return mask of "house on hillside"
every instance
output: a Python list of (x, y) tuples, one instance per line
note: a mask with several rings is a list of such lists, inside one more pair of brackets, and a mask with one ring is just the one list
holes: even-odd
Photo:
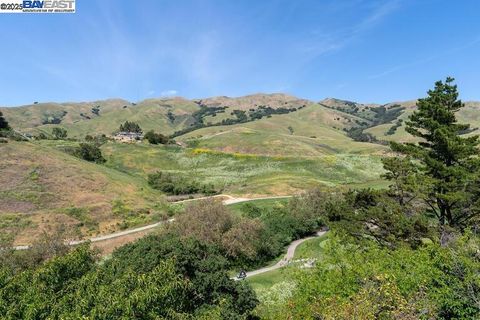
[(122, 142), (127, 142), (125, 143), (132, 142), (137, 142), (142, 140), (143, 139), (143, 135), (142, 133), (132, 132), (117, 132), (113, 137), (114, 140)]

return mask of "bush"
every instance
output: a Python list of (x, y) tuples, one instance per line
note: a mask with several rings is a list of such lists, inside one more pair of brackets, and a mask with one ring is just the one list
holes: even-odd
[(102, 154), (100, 149), (96, 144), (88, 143), (80, 143), (79, 147), (75, 149), (74, 154), (76, 156), (84, 160), (97, 163), (103, 163), (106, 161)]
[(108, 139), (105, 134), (101, 134), (103, 135), (90, 136), (92, 135), (86, 135), (84, 139), (88, 142), (93, 143), (98, 146), (100, 146), (104, 144), (108, 141)]
[(35, 135), (35, 139), (38, 140), (47, 140), (48, 138), (48, 137), (45, 133), (41, 132), (36, 136)]
[(68, 134), (66, 129), (59, 127), (54, 127), (52, 130), (52, 134), (55, 138), (56, 139), (64, 139), (66, 138)]
[(148, 175), (148, 183), (152, 188), (160, 190), (168, 194), (175, 195), (202, 193), (209, 195), (217, 193), (214, 187), (212, 184), (200, 184), (197, 182), (180, 175), (176, 175), (165, 172), (160, 171)]
[(169, 141), (168, 137), (165, 136), (159, 133), (155, 133), (152, 129), (145, 134), (144, 139), (149, 140), (147, 141), (151, 144), (167, 144)]
[(479, 239), (467, 234), (460, 238), (450, 248), (443, 248), (437, 245), (429, 245), (415, 250), (405, 247), (392, 250), (377, 246), (371, 240), (359, 246), (349, 244), (342, 239), (331, 237), (325, 249), (326, 260), (321, 258), (314, 270), (298, 273), (297, 288), (290, 300), (282, 303), (278, 308), (271, 308), (271, 319), (278, 313), (284, 318), (295, 319), (478, 319), (480, 312), (478, 301), (480, 260), (478, 259)]
[(10, 127), (7, 121), (3, 116), (2, 112), (0, 110), (0, 130), (10, 130)]

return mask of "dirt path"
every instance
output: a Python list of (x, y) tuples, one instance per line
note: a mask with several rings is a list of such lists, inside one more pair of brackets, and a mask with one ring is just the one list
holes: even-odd
[[(88, 239), (78, 240), (73, 240), (66, 243), (69, 245), (77, 245), (89, 241), (93, 243), (106, 241), (110, 240), (129, 236), (133, 234), (147, 231), (155, 228), (165, 223), (174, 221), (174, 218), (171, 219), (140, 227), (122, 231), (117, 232)], [(226, 199), (222, 201), (225, 205), (250, 201), (259, 200), (270, 199), (287, 198), (293, 196), (274, 196), (270, 197), (250, 198), (236, 198), (230, 195), (222, 194), (218, 195), (193, 199), (189, 199), (180, 201), (173, 203), (185, 203), (187, 202), (205, 199), (221, 197)], [(16, 250), (25, 250), (29, 249), (29, 245), (22, 245), (13, 247)]]
[[(322, 236), (328, 231), (317, 231), (315, 235), (296, 240), (291, 243), (290, 244), (287, 249), (287, 252), (283, 258), (274, 265), (247, 272), (245, 277), (249, 277), (264, 273), (278, 269), (288, 265), (293, 258), (295, 253), (296, 248), (302, 243), (308, 240), (318, 237)], [(234, 280), (241, 280), (236, 277), (234, 277)]]

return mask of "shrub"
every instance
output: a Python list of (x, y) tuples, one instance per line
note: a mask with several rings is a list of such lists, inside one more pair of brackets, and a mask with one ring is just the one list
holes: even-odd
[(56, 139), (64, 139), (66, 138), (68, 134), (66, 129), (59, 127), (54, 127), (52, 130), (52, 134), (55, 138)]
[(48, 138), (48, 137), (45, 133), (41, 132), (36, 136), (35, 135), (35, 139), (38, 140), (47, 140)]
[(97, 163), (103, 163), (106, 161), (102, 154), (100, 149), (97, 145), (90, 143), (80, 143), (79, 147), (75, 149), (74, 154), (76, 156), (84, 160)]
[(199, 184), (197, 181), (188, 179), (188, 178), (180, 175), (176, 175), (165, 172), (160, 171), (148, 175), (148, 182), (151, 187), (162, 191), (168, 194), (176, 195), (189, 194), (199, 193), (212, 194), (216, 193), (214, 186), (210, 184)]
[(3, 116), (2, 112), (0, 110), (0, 130), (9, 130), (10, 128), (10, 127), (7, 121)]
[(152, 129), (145, 134), (144, 139), (149, 140), (147, 141), (151, 144), (167, 144), (169, 141), (168, 137), (164, 136), (163, 134), (157, 133), (155, 133)]

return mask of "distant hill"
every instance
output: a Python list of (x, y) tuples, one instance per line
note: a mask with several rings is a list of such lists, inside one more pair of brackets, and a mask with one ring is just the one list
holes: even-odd
[[(18, 107), (0, 108), (14, 128), (33, 134), (39, 132), (50, 133), (53, 126), (61, 126), (67, 129), (71, 137), (83, 137), (87, 134), (111, 134), (118, 129), (119, 125), (127, 120), (137, 122), (145, 130), (151, 129), (168, 135), (196, 124), (201, 116), (205, 124), (220, 122), (224, 119), (237, 119), (236, 115), (230, 114), (235, 110), (256, 110), (263, 107), (267, 107), (275, 109), (284, 108), (290, 109), (300, 107), (310, 103), (306, 100), (300, 99), (282, 94), (259, 94), (236, 98), (220, 97), (190, 100), (181, 98), (149, 99), (134, 103), (119, 99), (113, 99), (98, 101), (75, 103), (39, 103)], [(213, 109), (219, 109), (198, 115), (202, 107)]]
[[(137, 122), (145, 131), (152, 130), (168, 135), (172, 135), (178, 140), (186, 142), (196, 139), (199, 146), (236, 152), (250, 152), (262, 154), (288, 154), (292, 152), (304, 151), (306, 155), (315, 155), (340, 151), (359, 152), (382, 149), (376, 145), (366, 148), (361, 144), (352, 144), (353, 140), (372, 142), (368, 135), (380, 141), (407, 141), (413, 138), (404, 131), (405, 121), (415, 108), (415, 101), (395, 102), (382, 105), (378, 104), (366, 104), (333, 98), (327, 98), (317, 103), (281, 93), (267, 94), (260, 93), (241, 97), (229, 97), (225, 96), (190, 100), (179, 97), (159, 99), (149, 99), (134, 103), (119, 99), (74, 103), (39, 103), (20, 107), (0, 108), (13, 127), (21, 131), (34, 134), (41, 132), (49, 134), (54, 126), (60, 126), (67, 129), (70, 137), (82, 138), (87, 134), (112, 134), (127, 120)], [(465, 107), (459, 114), (459, 119), (472, 125), (477, 133), (480, 126), (480, 102), (467, 102)]]

